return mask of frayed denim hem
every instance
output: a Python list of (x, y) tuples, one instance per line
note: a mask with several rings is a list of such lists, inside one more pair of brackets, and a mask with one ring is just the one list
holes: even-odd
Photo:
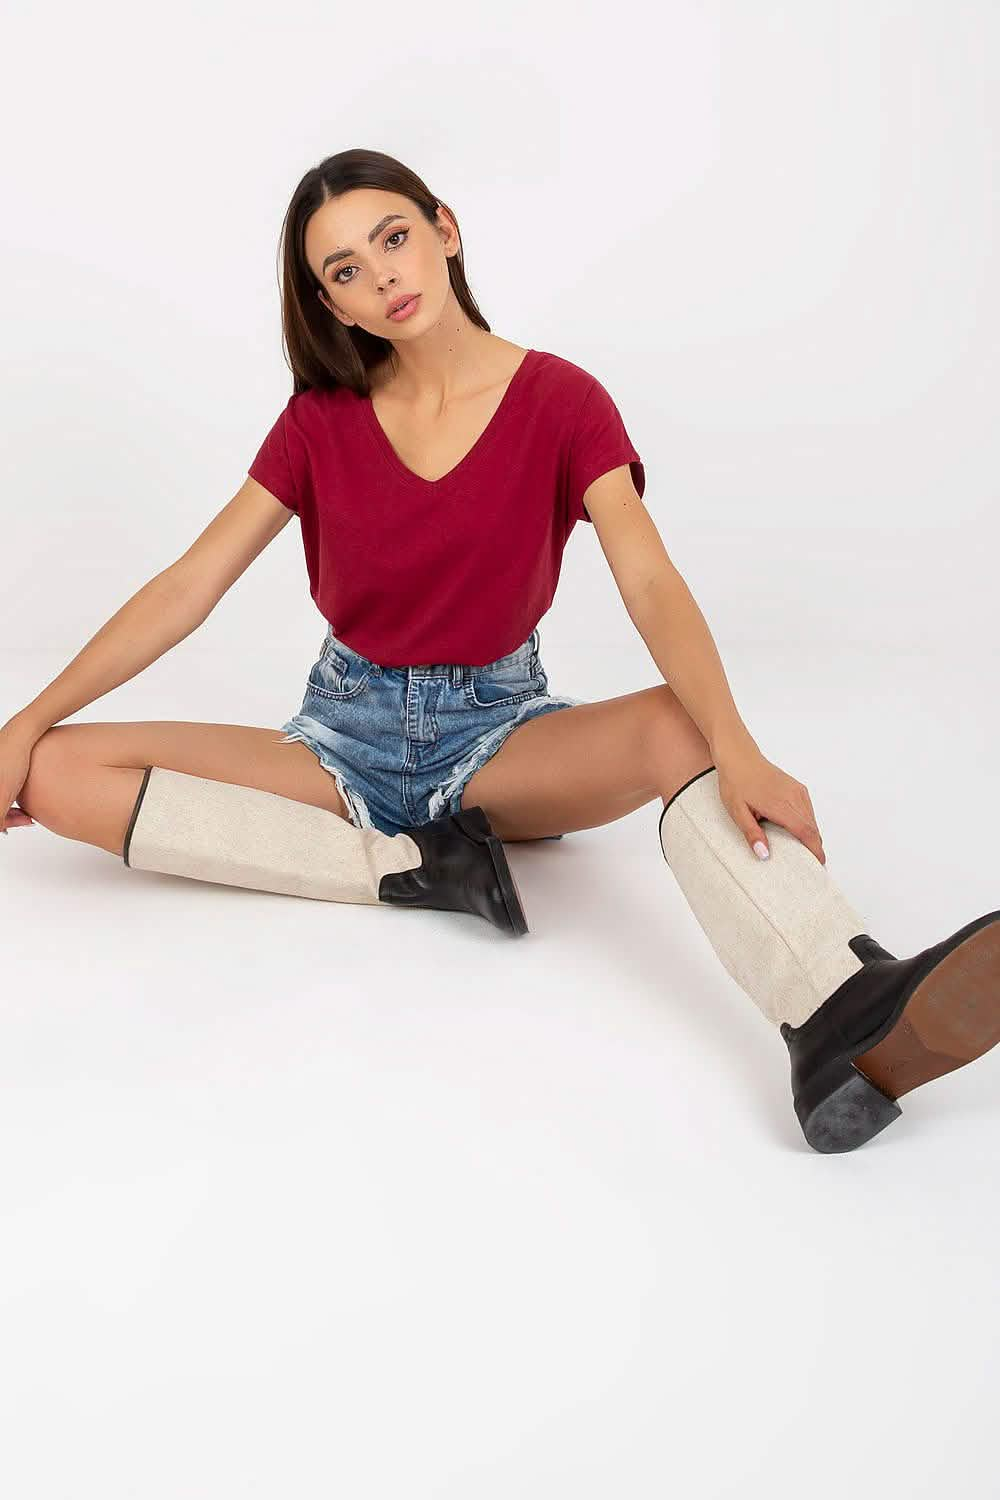
[(283, 734), (283, 742), (302, 742), (314, 752), (323, 768), (333, 775), (339, 793), (349, 814), (350, 820), (355, 827), (364, 828), (374, 827), (370, 813), (364, 798), (347, 783), (343, 772), (329, 760), (324, 751), (312, 742), (299, 730), (293, 728), (290, 732)]
[[(428, 815), (431, 820), (459, 810), (466, 783), (499, 749), (509, 734), (523, 722), (530, 718), (541, 717), (544, 712), (567, 706), (577, 706), (588, 701), (568, 696), (547, 695), (543, 709), (536, 698), (525, 702), (516, 716), (500, 726), (479, 743), (470, 755), (456, 766), (451, 775), (429, 798)], [(560, 839), (563, 834), (554, 834), (545, 838)]]

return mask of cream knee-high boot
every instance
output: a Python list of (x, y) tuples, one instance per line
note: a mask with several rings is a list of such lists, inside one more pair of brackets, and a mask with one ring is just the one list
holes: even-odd
[(714, 764), (687, 782), (664, 807), (658, 824), (663, 855), (697, 920), (728, 973), (779, 1030), (791, 1053), (793, 1104), (808, 1143), (821, 1152), (841, 1152), (862, 1144), (901, 1114), (896, 1099), (913, 1088), (978, 1057), (1000, 1040), (1000, 911), (973, 920), (950, 937), (906, 960), (897, 959), (867, 934), (865, 922), (837, 887), (823, 864), (789, 831), (767, 819), (771, 858), (759, 861), (722, 801)]
[(528, 931), (520, 896), (501, 843), (482, 808), (465, 809), (393, 836), (374, 828), (360, 828), (330, 811), (265, 791), (152, 766), (146, 768), (124, 840), (123, 861), (129, 868), (169, 873), (214, 882), (344, 903), (409, 905), (478, 914), (514, 936)]

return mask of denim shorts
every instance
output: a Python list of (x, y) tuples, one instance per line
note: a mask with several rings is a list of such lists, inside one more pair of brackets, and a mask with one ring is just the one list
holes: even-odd
[(459, 810), (466, 783), (500, 748), (509, 733), (533, 717), (587, 701), (578, 698), (549, 695), (537, 627), (518, 649), (484, 666), (443, 664), (389, 668), (372, 662), (336, 637), (328, 626), (318, 658), (309, 673), (300, 712), (282, 726), (285, 741), (303, 741), (333, 776), (353, 824), (393, 834)]

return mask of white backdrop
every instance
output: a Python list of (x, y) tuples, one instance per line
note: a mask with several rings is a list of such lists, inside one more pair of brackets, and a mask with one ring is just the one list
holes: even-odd
[[(899, 1493), (984, 1500), (996, 1492), (998, 1053), (904, 1101), (904, 1120), (859, 1153), (822, 1159), (804, 1148), (791, 1110), (785, 1045), (722, 972), (660, 858), (656, 804), (610, 826), (510, 852), (533, 928), (518, 945), (460, 915), (340, 906), (151, 876), (36, 826), (0, 839), (0, 1490), (21, 1500), (306, 1500), (585, 1500)], [(997, 898), (997, 71), (1000, 13), (991, 0), (691, 0), (687, 3), (445, 5), (69, 4), (5, 9), (0, 304), (4, 339), (0, 723), (36, 694), (137, 587), (178, 557), (231, 497), (292, 387), (280, 350), (276, 250), (281, 217), (300, 174), (332, 151), (369, 146), (408, 161), (457, 212), (471, 288), (497, 334), (577, 361), (610, 389), (647, 468), (646, 503), (715, 633), (743, 715), (766, 753), (810, 785), (832, 873), (890, 951), (908, 956), (1000, 902)], [(279, 726), (296, 709), (321, 637), (294, 519), (189, 639), (76, 719), (177, 718)], [(551, 692), (596, 699), (657, 680), (589, 525), (577, 526), (541, 637)]]
[[(173, 5), (169, 14), (116, 5), (23, 12), (6, 23), (13, 66), (0, 105), (7, 145), (0, 275), (4, 335), (3, 396), (4, 643), (74, 652), (135, 588), (178, 556), (239, 487), (255, 450), (292, 389), (280, 348), (276, 254), (280, 218), (301, 172), (332, 151), (365, 144), (409, 161), (458, 213), (470, 282), (494, 332), (579, 362), (610, 388), (647, 467), (646, 503), (720, 641), (876, 645), (978, 641), (994, 629), (1000, 431), (994, 415), (1000, 319), (997, 288), (997, 9), (986, 3), (669, 3), (661, 10), (514, 3), (490, 26), (467, 7), (349, 9)], [(302, 662), (321, 634), (293, 521), (181, 650), (288, 641)], [(592, 530), (577, 527), (543, 634), (547, 646), (608, 641), (645, 659)]]

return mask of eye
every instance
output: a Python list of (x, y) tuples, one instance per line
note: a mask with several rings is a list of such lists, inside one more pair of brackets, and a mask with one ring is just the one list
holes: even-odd
[[(388, 247), (391, 241), (401, 236), (405, 239), (408, 235), (408, 229), (402, 229), (390, 233), (386, 238), (383, 246)], [(338, 269), (333, 278), (333, 281), (341, 285), (350, 284), (346, 281), (341, 281), (341, 272), (355, 268), (350, 265), (346, 265)], [(393, 248), (398, 248), (398, 246), (393, 246)]]

